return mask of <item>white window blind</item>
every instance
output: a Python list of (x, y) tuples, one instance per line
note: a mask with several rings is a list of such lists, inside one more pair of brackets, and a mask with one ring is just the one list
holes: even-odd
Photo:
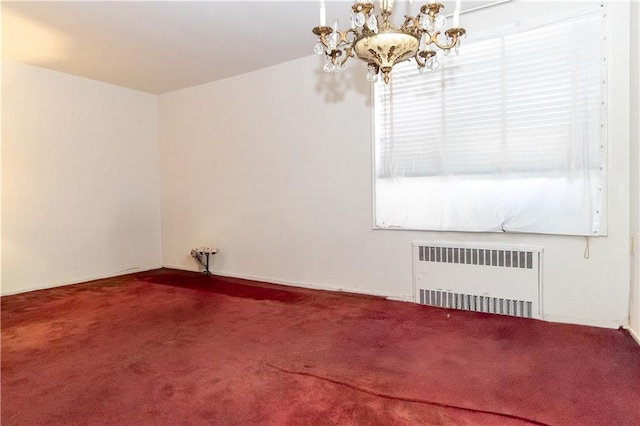
[(460, 56), (440, 57), (441, 68), (431, 73), (419, 74), (413, 61), (394, 66), (390, 84), (377, 83), (374, 88), (376, 203), (376, 227), (386, 228), (473, 231), (503, 231), (587, 235), (600, 235), (604, 190), (604, 157), (606, 121), (606, 59), (604, 41), (604, 6), (594, 4), (566, 16), (537, 19), (497, 30), (499, 36), (481, 35), (463, 45)]

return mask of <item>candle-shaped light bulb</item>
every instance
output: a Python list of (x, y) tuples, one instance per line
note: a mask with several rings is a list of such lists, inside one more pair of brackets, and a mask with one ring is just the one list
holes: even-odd
[(380, 0), (380, 7), (381, 11), (386, 11), (391, 12), (391, 11), (393, 7), (393, 0)]
[(320, 2), (320, 26), (326, 26), (326, 9), (325, 2), (326, 1), (322, 0)]
[(453, 26), (454, 28), (458, 28), (459, 27), (460, 9), (461, 4), (461, 0), (456, 0), (456, 4), (455, 9), (453, 16)]

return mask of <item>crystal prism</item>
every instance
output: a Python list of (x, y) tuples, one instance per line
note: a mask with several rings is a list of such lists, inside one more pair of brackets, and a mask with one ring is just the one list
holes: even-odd
[(318, 42), (314, 47), (314, 53), (318, 55), (322, 55), (324, 52), (324, 46), (321, 44), (323, 43)]
[(371, 14), (368, 19), (367, 22), (367, 27), (376, 34), (378, 31), (378, 23), (376, 15), (372, 14)]
[(360, 28), (361, 27), (365, 24), (365, 16), (362, 12), (358, 12), (358, 13), (354, 15), (354, 22), (356, 26)]
[(428, 16), (424, 14), (420, 14), (419, 16), (419, 20), (418, 22), (420, 27), (424, 29), (425, 29), (426, 20), (428, 19)]
[(429, 16), (429, 15), (425, 14), (421, 15), (419, 23), (422, 28), (423, 29), (429, 32), (433, 32), (433, 24)]

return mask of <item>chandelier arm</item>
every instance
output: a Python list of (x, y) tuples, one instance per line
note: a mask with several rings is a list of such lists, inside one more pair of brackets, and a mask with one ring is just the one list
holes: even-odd
[(437, 37), (442, 33), (439, 30), (432, 35), (431, 40), (435, 45), (441, 49), (445, 50), (453, 48), (457, 43), (458, 39), (457, 33), (451, 37), (452, 39), (451, 43), (447, 45), (448, 44), (442, 44), (438, 41)]
[(345, 52), (344, 59), (341, 61), (340, 66), (344, 66), (347, 61), (349, 58), (354, 56), (353, 51), (352, 53), (353, 48), (351, 47), (347, 47), (346, 49), (345, 47)]
[[(357, 36), (356, 30), (350, 29), (346, 31), (337, 31), (338, 36), (339, 38), (336, 44), (336, 48), (342, 46), (343, 44), (348, 45), (353, 43), (347, 39), (348, 33), (352, 33)], [(325, 47), (329, 47), (329, 43), (326, 37), (333, 32), (324, 32), (319, 34), (319, 40)]]
[[(334, 31), (331, 27), (316, 27), (313, 32), (318, 36), (319, 40), (325, 47), (329, 48), (329, 43), (327, 37), (331, 35)], [(343, 44), (346, 45), (353, 44), (347, 38), (350, 33), (357, 37), (357, 33), (353, 28), (345, 31), (336, 30), (336, 34), (338, 35), (338, 40), (336, 44), (336, 48), (342, 46)]]
[[(405, 19), (401, 27), (402, 30), (405, 31), (412, 31), (415, 26), (415, 17), (413, 17), (405, 15)], [(413, 22), (413, 26), (409, 26), (408, 24)]]
[(423, 61), (420, 57), (419, 52), (415, 52), (417, 53), (414, 56), (414, 58), (417, 64), (420, 68), (422, 68), (426, 66), (426, 60)]
[(437, 46), (442, 49), (445, 50), (455, 47), (458, 42), (460, 36), (463, 36), (467, 31), (463, 28), (451, 28), (445, 31), (446, 36), (450, 38), (451, 40), (450, 44), (446, 45), (441, 44), (437, 39), (438, 35), (442, 33), (439, 30), (432, 35), (431, 40)]
[(347, 38), (347, 37), (351, 32), (357, 38), (358, 34), (354, 29), (350, 29), (343, 32), (339, 31), (338, 32), (340, 36), (340, 42), (337, 44), (339, 45), (343, 42), (346, 44), (353, 44)]
[(421, 29), (420, 21), (420, 17), (417, 15), (411, 19), (412, 25), (409, 29), (414, 32), (415, 35), (420, 37), (427, 31), (422, 28)]

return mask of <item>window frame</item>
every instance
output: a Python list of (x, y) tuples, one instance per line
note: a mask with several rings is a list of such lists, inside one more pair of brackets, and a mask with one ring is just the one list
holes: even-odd
[[(600, 166), (602, 191), (600, 204), (599, 229), (595, 232), (588, 235), (573, 233), (555, 233), (532, 231), (512, 231), (515, 233), (568, 236), (589, 236), (596, 237), (608, 235), (608, 174), (609, 152), (608, 139), (609, 135), (608, 126), (610, 120), (608, 108), (610, 93), (608, 80), (610, 72), (608, 57), (611, 51), (609, 36), (611, 32), (611, 20), (607, 19), (608, 7), (604, 1), (592, 2), (591, 5), (597, 5), (602, 8), (600, 14), (602, 20), (601, 35), (604, 40), (601, 44), (600, 57), (604, 58), (601, 64), (600, 76), (604, 79), (603, 86), (600, 91), (601, 107), (600, 105), (601, 126), (599, 138), (600, 146), (599, 162)], [(507, 231), (502, 231), (439, 229), (430, 229), (410, 227), (387, 227), (379, 225), (376, 212), (378, 203), (376, 183), (378, 178), (376, 126), (376, 98), (375, 87), (372, 83), (370, 87), (371, 105), (371, 150), (372, 171), (371, 175), (372, 183), (371, 191), (372, 199), (372, 230), (396, 230), (418, 232), (451, 232), (474, 233), (501, 233)], [(561, 10), (560, 16), (557, 21), (561, 21), (562, 15), (569, 17), (584, 7), (575, 7), (573, 2), (570, 7)], [(521, 20), (505, 20), (511, 25), (518, 26), (529, 18), (528, 12), (524, 12)], [(546, 15), (541, 14), (533, 19), (548, 19)], [(488, 6), (488, 8), (501, 7), (502, 3)], [(495, 37), (484, 37), (487, 38), (502, 38), (496, 30)], [(446, 62), (448, 58), (440, 58)], [(463, 50), (460, 55), (465, 55)]]

